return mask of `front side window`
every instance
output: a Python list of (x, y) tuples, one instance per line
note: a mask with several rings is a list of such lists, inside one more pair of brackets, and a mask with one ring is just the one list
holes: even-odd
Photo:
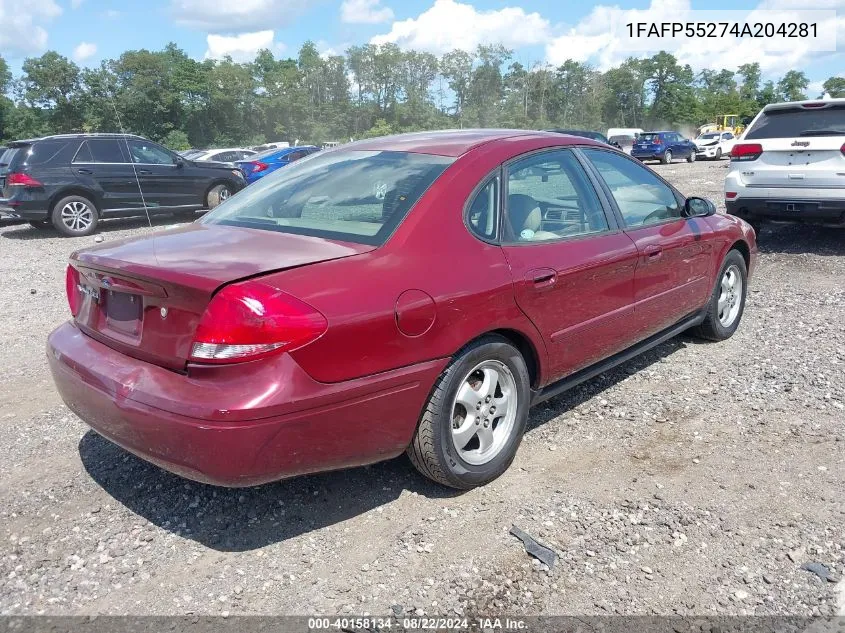
[(664, 183), (646, 167), (619, 154), (585, 148), (582, 150), (596, 168), (611, 192), (628, 227), (635, 227), (663, 222), (670, 219), (681, 218), (681, 208), (672, 189)]
[(133, 162), (145, 164), (173, 165), (174, 163), (172, 155), (164, 149), (145, 141), (132, 140), (128, 143)]
[(570, 150), (556, 150), (536, 154), (515, 162), (508, 167), (505, 241), (513, 243), (540, 242), (601, 232), (608, 230), (607, 219), (597, 195), (584, 170)]
[(454, 160), (450, 157), (390, 151), (348, 150), (315, 155), (261, 179), (203, 217), (201, 223), (231, 225), (377, 245), (385, 241), (427, 189)]

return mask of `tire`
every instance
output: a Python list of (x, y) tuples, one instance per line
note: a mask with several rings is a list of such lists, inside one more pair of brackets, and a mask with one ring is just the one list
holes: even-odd
[(721, 148), (717, 148), (717, 151), (714, 160), (719, 161), (721, 160), (722, 156), (722, 152)]
[[(716, 284), (706, 307), (706, 315), (704, 321), (695, 328), (694, 333), (701, 338), (714, 341), (721, 341), (730, 338), (739, 326), (744, 310), (747, 292), (747, 270), (745, 260), (739, 251), (732, 249), (727, 254), (720, 269)], [(734, 280), (734, 285), (730, 286), (729, 277), (732, 273)], [(733, 292), (728, 292), (728, 286), (733, 288)], [(737, 288), (735, 283), (741, 283), (741, 287)]]
[(208, 192), (206, 196), (206, 205), (208, 209), (213, 209), (234, 194), (229, 184), (221, 183), (212, 187)]
[(696, 155), (694, 151), (690, 153), (690, 154), (686, 159), (688, 163), (692, 163), (696, 161)]
[[(530, 380), (525, 361), (520, 352), (505, 338), (495, 335), (486, 335), (459, 351), (435, 383), (407, 453), (416, 469), (430, 479), (446, 486), (464, 490), (483, 485), (499, 477), (512, 463), (524, 432), (528, 417), (530, 393)], [(491, 377), (495, 373), (498, 386), (489, 391), (484, 387), (483, 376)], [(496, 417), (495, 406), (502, 408), (503, 398), (512, 403), (504, 416)], [(475, 412), (458, 401), (461, 392), (465, 402), (476, 402)], [(482, 449), (482, 437), (486, 438), (487, 447)], [(492, 397), (484, 398), (485, 391)], [(459, 429), (467, 429), (458, 435)]]
[(45, 230), (49, 230), (53, 228), (51, 221), (47, 220), (43, 220), (41, 221), (29, 221), (28, 224), (32, 227), (38, 230), (44, 231)]
[(661, 160), (662, 164), (668, 164), (672, 162), (672, 154), (670, 150), (667, 150), (664, 154)]
[(99, 212), (92, 201), (82, 196), (72, 195), (60, 199), (53, 207), (51, 211), (51, 220), (54, 227), (64, 236), (75, 237), (87, 236), (95, 232), (99, 221)]

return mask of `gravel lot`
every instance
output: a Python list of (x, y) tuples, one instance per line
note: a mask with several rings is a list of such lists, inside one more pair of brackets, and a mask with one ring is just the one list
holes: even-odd
[[(405, 457), (367, 468), (307, 477), (251, 489), (227, 490), (188, 482), (137, 459), (97, 436), (61, 404), (49, 377), (43, 350), (46, 334), (68, 316), (63, 290), (64, 265), (70, 251), (93, 243), (94, 238), (66, 239), (22, 225), (0, 227), (0, 342), (0, 539), (0, 613), (5, 614), (477, 614), (845, 614), (845, 328), (845, 232), (786, 226), (763, 231), (761, 264), (753, 281), (744, 320), (734, 339), (707, 345), (683, 336), (532, 411), (528, 434), (509, 473), (485, 488), (458, 495), (429, 483), (416, 474)], [(687, 192), (720, 200), (726, 163), (699, 162), (654, 167)], [(551, 571), (529, 557), (509, 531), (513, 523), (556, 550), (559, 559)], [(107, 240), (151, 231), (142, 219), (105, 222), (102, 233)], [(827, 581), (802, 568), (805, 563), (822, 563), (831, 577)], [(154, 223), (158, 229), (174, 221), (165, 217)]]

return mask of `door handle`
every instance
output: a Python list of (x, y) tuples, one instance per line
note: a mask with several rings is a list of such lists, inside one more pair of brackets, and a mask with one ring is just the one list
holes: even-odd
[(660, 246), (653, 245), (647, 246), (644, 250), (644, 254), (649, 261), (652, 261), (658, 259), (662, 256), (663, 250)]
[(148, 175), (152, 173), (150, 170), (146, 170), (143, 169), (139, 170), (138, 169), (137, 173), (143, 175)]
[(81, 168), (77, 170), (77, 173), (81, 174), (90, 175), (94, 173), (92, 169)]
[(551, 269), (543, 269), (539, 270), (536, 270), (529, 272), (528, 276), (531, 282), (536, 289), (543, 289), (551, 287), (556, 283), (557, 275), (555, 271)]

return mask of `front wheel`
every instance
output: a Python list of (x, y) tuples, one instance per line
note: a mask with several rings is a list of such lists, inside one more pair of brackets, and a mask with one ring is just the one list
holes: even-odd
[(527, 424), (530, 394), (530, 381), (525, 361), (520, 352), (503, 337), (488, 335), (462, 349), (437, 380), (422, 415), (416, 432), (407, 452), (414, 466), (425, 476), (441, 484), (458, 489), (468, 489), (488, 483), (502, 474), (513, 461)]
[(690, 163), (691, 163), (695, 162), (696, 158), (696, 155), (694, 151), (690, 153), (690, 154), (687, 158), (687, 162)]
[(716, 161), (720, 161), (722, 157), (722, 152), (721, 148), (717, 148), (716, 154), (715, 155), (715, 159)]
[(672, 162), (672, 154), (670, 150), (667, 150), (664, 154), (662, 159), (662, 163), (664, 164), (668, 164)]
[(213, 209), (233, 195), (232, 189), (226, 184), (218, 184), (210, 189), (206, 197), (206, 204), (209, 209)]
[(98, 212), (94, 204), (87, 198), (75, 195), (71, 195), (61, 199), (54, 206), (51, 213), (52, 224), (61, 234), (71, 237), (77, 237), (90, 235), (95, 231), (98, 224)]
[(726, 256), (721, 268), (717, 282), (710, 299), (705, 309), (706, 313), (704, 321), (696, 328), (695, 332), (699, 337), (710, 340), (719, 341), (724, 340), (732, 336), (738, 327), (744, 311), (747, 291), (747, 269), (744, 257), (736, 250), (730, 250)]

